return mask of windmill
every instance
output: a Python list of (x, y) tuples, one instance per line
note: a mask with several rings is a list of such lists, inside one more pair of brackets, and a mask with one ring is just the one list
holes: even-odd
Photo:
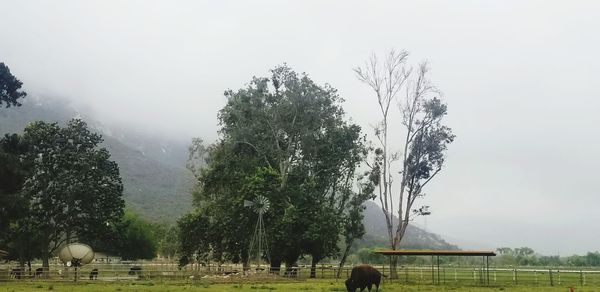
[(249, 251), (249, 255), (252, 256), (254, 251), (256, 252), (258, 263), (258, 270), (261, 264), (261, 259), (263, 247), (268, 259), (269, 255), (266, 235), (263, 218), (263, 214), (267, 212), (270, 206), (269, 200), (265, 197), (259, 194), (253, 201), (245, 200), (244, 203), (244, 207), (251, 208), (254, 212), (258, 214), (258, 218), (252, 239), (251, 240)]

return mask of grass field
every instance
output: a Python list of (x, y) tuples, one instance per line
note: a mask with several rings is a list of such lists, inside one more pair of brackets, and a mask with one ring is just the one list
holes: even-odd
[[(199, 283), (169, 282), (163, 283), (144, 281), (120, 283), (97, 283), (84, 282), (80, 283), (35, 281), (25, 282), (0, 282), (0, 291), (72, 291), (83, 291), (87, 292), (106, 291), (140, 292), (179, 291), (223, 292), (260, 291), (346, 291), (342, 281), (314, 280), (294, 282), (260, 283)], [(558, 292), (570, 292), (569, 286), (555, 287), (533, 286), (513, 286), (479, 287), (444, 285), (439, 286), (423, 285), (403, 285), (395, 283), (384, 283), (379, 290), (383, 292), (398, 291), (408, 292), (427, 291), (464, 291), (469, 292), (502, 291), (529, 292), (539, 291)], [(600, 291), (600, 287), (575, 287), (574, 291), (581, 292)]]

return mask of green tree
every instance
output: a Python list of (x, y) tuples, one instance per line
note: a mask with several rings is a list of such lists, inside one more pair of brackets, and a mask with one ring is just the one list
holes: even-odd
[(7, 107), (16, 106), (20, 106), (21, 104), (18, 100), (23, 98), (27, 95), (26, 92), (19, 90), (22, 86), (22, 82), (12, 75), (9, 68), (4, 63), (0, 62), (0, 109), (3, 106)]
[(39, 238), (36, 233), (30, 230), (26, 224), (26, 220), (29, 216), (28, 203), (26, 199), (21, 192), (23, 185), (31, 170), (31, 165), (23, 162), (20, 158), (25, 154), (28, 148), (27, 144), (23, 141), (22, 137), (16, 134), (8, 135), (7, 133), (0, 141), (0, 245), (9, 251), (9, 259), (18, 261), (21, 267), (40, 255), (39, 248)]
[(203, 212), (195, 212), (187, 214), (178, 220), (179, 232), (179, 247), (180, 257), (179, 262), (180, 266), (184, 266), (195, 261), (203, 261), (208, 258), (212, 241), (210, 234), (211, 229), (209, 217)]
[(20, 162), (20, 155), (24, 154), (27, 148), (24, 144), (20, 136), (15, 134), (7, 135), (0, 139), (0, 242), (7, 239), (4, 237), (7, 235), (10, 224), (16, 218), (23, 217), (25, 211), (24, 207), (23, 199), (19, 192), (20, 192), (28, 173), (27, 167)]
[(86, 234), (78, 239), (90, 245), (96, 251), (100, 251), (119, 256), (125, 260), (152, 259), (156, 257), (158, 247), (157, 230), (156, 225), (142, 218), (130, 210), (125, 210), (121, 219), (117, 222), (109, 225), (109, 230), (100, 236), (93, 234)]
[(586, 259), (587, 264), (590, 266), (596, 266), (594, 267), (600, 266), (600, 253), (598, 252), (588, 252), (585, 257)]
[(28, 147), (22, 158), (25, 164), (31, 164), (30, 174), (24, 183), (22, 192), (28, 203), (28, 216), (18, 222), (23, 227), (21, 232), (33, 232), (39, 237), (43, 266), (47, 269), (49, 256), (62, 245), (87, 234), (98, 236), (109, 232), (109, 226), (119, 221), (123, 213), (124, 202), (122, 198), (123, 188), (117, 164), (110, 160), (110, 155), (106, 149), (98, 147), (102, 140), (101, 136), (90, 131), (85, 122), (76, 119), (70, 121), (64, 129), (55, 123), (36, 122), (27, 126), (22, 137)]
[(154, 232), (154, 236), (156, 240), (158, 254), (163, 257), (172, 258), (176, 255), (179, 248), (179, 243), (178, 239), (179, 233), (178, 227), (179, 226), (165, 223), (154, 223), (153, 226)]
[(340, 261), (337, 277), (339, 277), (355, 240), (362, 238), (366, 231), (363, 222), (364, 217), (363, 212), (366, 208), (363, 203), (367, 200), (374, 198), (373, 194), (375, 185), (374, 181), (377, 177), (370, 172), (365, 173), (369, 180), (360, 183), (360, 192), (354, 194), (348, 203), (348, 207), (346, 213), (343, 224), (344, 248)]
[(122, 220), (117, 227), (119, 233), (120, 249), (118, 255), (127, 260), (144, 259), (152, 259), (156, 257), (157, 251), (157, 241), (154, 232), (154, 228), (152, 224), (144, 220), (132, 212), (125, 212)]
[(513, 255), (514, 253), (513, 249), (509, 247), (501, 247), (496, 249), (496, 251), (501, 255)]
[(288, 268), (295, 265), (301, 255), (310, 255), (313, 259), (313, 266), (325, 257), (337, 256), (339, 249), (337, 243), (342, 234), (344, 221), (352, 194), (351, 190), (356, 177), (355, 171), (366, 155), (365, 138), (361, 134), (360, 127), (345, 121), (340, 98), (335, 89), (328, 85), (318, 86), (305, 74), (299, 75), (286, 66), (274, 68), (270, 77), (254, 78), (246, 88), (225, 93), (227, 104), (219, 113), (221, 128), (219, 142), (207, 148), (193, 148), (206, 150), (206, 164), (199, 176), (199, 186), (195, 195), (196, 213), (179, 222), (183, 234), (192, 220), (201, 220), (209, 223), (212, 229), (218, 229), (220, 235), (199, 240), (195, 247), (208, 248), (215, 259), (241, 260), (246, 266), (250, 256), (248, 249), (252, 231), (256, 222), (256, 215), (250, 209), (242, 207), (244, 200), (253, 200), (258, 194), (270, 199), (272, 209), (264, 215), (272, 269), (277, 270), (284, 262)]

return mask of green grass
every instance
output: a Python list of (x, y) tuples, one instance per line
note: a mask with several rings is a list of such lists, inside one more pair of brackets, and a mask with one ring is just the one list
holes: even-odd
[[(194, 283), (176, 282), (156, 282), (146, 281), (98, 283), (83, 282), (79, 283), (34, 281), (22, 282), (0, 282), (0, 292), (8, 291), (87, 291), (91, 292), (102, 291), (134, 292), (185, 291), (218, 292), (216, 291), (232, 292), (251, 291), (255, 292), (266, 291), (346, 291), (342, 281), (320, 280), (308, 280), (299, 282), (247, 283), (218, 283), (198, 282)], [(430, 291), (453, 291), (468, 292), (501, 291), (529, 292), (538, 291), (543, 292), (569, 292), (569, 286), (550, 287), (546, 286), (514, 286), (492, 287), (480, 287), (445, 285), (436, 286), (428, 285), (403, 285), (396, 283), (383, 283), (379, 291), (386, 292), (400, 291), (407, 292)], [(600, 291), (599, 287), (574, 287), (577, 292)]]

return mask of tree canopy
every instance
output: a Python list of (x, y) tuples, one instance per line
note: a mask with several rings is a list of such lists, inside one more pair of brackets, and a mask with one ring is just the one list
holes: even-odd
[(344, 231), (344, 224), (353, 199), (358, 196), (364, 201), (369, 198), (357, 184), (357, 168), (367, 154), (368, 148), (360, 127), (345, 120), (340, 98), (335, 89), (328, 85), (319, 86), (305, 74), (298, 74), (285, 65), (272, 69), (270, 77), (254, 77), (246, 88), (226, 91), (227, 105), (219, 112), (220, 138), (215, 144), (205, 147), (194, 147), (205, 152), (206, 164), (200, 173), (195, 199), (196, 210), (180, 220), (182, 249), (184, 260), (194, 253), (208, 255), (218, 261), (226, 260), (241, 261), (247, 264), (251, 256), (248, 249), (257, 215), (243, 205), (244, 200), (252, 200), (259, 194), (269, 199), (272, 208), (264, 216), (272, 268), (278, 268), (283, 261), (291, 268), (302, 255), (311, 255), (314, 264), (326, 257), (335, 256), (339, 253), (338, 242)]
[(9, 68), (4, 63), (0, 62), (0, 109), (4, 106), (8, 108), (12, 106), (20, 106), (21, 104), (18, 100), (23, 98), (27, 95), (26, 92), (20, 90), (22, 86), (22, 82), (13, 75), (11, 73)]
[(49, 255), (63, 244), (87, 235), (101, 236), (109, 231), (109, 226), (119, 221), (123, 213), (124, 202), (122, 198), (123, 187), (117, 164), (110, 160), (110, 155), (106, 149), (98, 147), (102, 140), (101, 136), (89, 130), (86, 123), (80, 120), (74, 119), (67, 123), (66, 127), (60, 127), (57, 123), (35, 122), (27, 126), (22, 136), (13, 135), (5, 137), (2, 142), (3, 146), (11, 145), (9, 153), (18, 156), (19, 166), (13, 169), (20, 170), (20, 176), (15, 176), (15, 182), (19, 184), (17, 196), (21, 201), (19, 213), (11, 224), (13, 243), (21, 237), (30, 237), (27, 242), (36, 242), (40, 248), (42, 260), (47, 268)]

